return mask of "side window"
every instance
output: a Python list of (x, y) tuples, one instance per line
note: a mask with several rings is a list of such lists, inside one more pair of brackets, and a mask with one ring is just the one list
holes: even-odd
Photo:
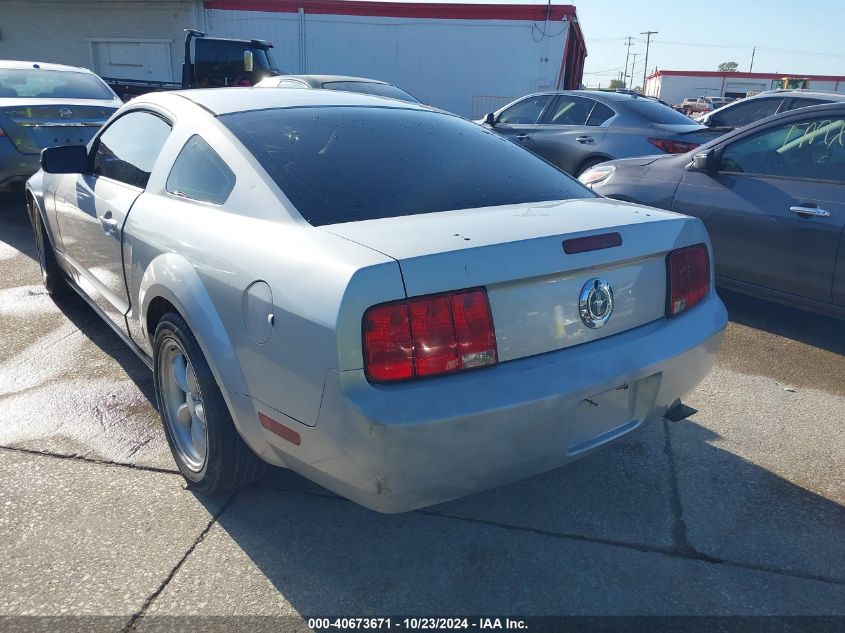
[(133, 111), (119, 118), (104, 131), (97, 141), (93, 167), (95, 175), (106, 177), (141, 188), (145, 188), (156, 160), (171, 130), (170, 125), (161, 118), (149, 112)]
[(717, 119), (714, 124), (719, 126), (740, 127), (767, 117), (776, 113), (782, 100), (781, 98), (772, 98), (770, 99), (753, 99), (746, 101), (740, 103), (719, 113)]
[(573, 125), (582, 126), (586, 124), (588, 116), (596, 103), (593, 99), (563, 95), (558, 97), (550, 112), (544, 119), (544, 123), (555, 125)]
[(497, 123), (508, 124), (532, 124), (537, 123), (544, 109), (551, 99), (551, 95), (539, 95), (524, 99), (503, 111), (497, 119)]
[(782, 107), (780, 111), (782, 112), (799, 108), (822, 104), (827, 102), (826, 101), (806, 98), (793, 98)]
[(728, 145), (721, 155), (719, 171), (760, 175), (845, 182), (845, 117), (817, 118), (780, 125)]
[(614, 110), (602, 103), (596, 102), (595, 106), (592, 111), (587, 121), (587, 126), (606, 126), (611, 118), (616, 114)]
[(194, 200), (216, 204), (223, 204), (235, 186), (235, 176), (220, 156), (199, 135), (194, 135), (185, 144), (176, 159), (167, 180), (166, 191)]

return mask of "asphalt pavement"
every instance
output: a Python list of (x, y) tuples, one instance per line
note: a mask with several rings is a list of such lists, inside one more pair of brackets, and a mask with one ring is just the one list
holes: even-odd
[(32, 233), (19, 195), (0, 198), (0, 628), (35, 622), (10, 616), (96, 616), (85, 628), (151, 630), (171, 616), (276, 616), (252, 621), (251, 628), (302, 629), (309, 617), (380, 615), (708, 615), (845, 616), (845, 327), (842, 322), (722, 292), (732, 318), (716, 369), (685, 402), (699, 411), (686, 421), (654, 423), (570, 466), (474, 496), (402, 515), (378, 515), (337, 496), (286, 470), (273, 470), (262, 482), (219, 500), (190, 492), (176, 472), (155, 409), (151, 373), (83, 301), (72, 297), (55, 304), (41, 287)]

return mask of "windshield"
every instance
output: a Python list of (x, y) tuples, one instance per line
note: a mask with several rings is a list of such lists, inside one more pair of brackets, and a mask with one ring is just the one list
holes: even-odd
[(630, 109), (635, 113), (651, 123), (677, 125), (698, 126), (690, 118), (681, 113), (676, 111), (669, 107), (660, 103), (648, 99), (638, 98), (633, 98), (626, 103)]
[(73, 99), (110, 100), (115, 98), (109, 88), (96, 76), (88, 73), (33, 69), (0, 69), (0, 98), (50, 98)]
[(368, 94), (396, 99), (413, 103), (420, 103), (417, 99), (408, 93), (392, 85), (374, 82), (350, 81), (333, 81), (322, 83), (322, 88), (327, 89)]
[(315, 226), (363, 220), (510, 204), (594, 197), (592, 192), (556, 168), (499, 135), (456, 116), (424, 110), (340, 106), (274, 109), (227, 114), (219, 117), (257, 159), (306, 220)]

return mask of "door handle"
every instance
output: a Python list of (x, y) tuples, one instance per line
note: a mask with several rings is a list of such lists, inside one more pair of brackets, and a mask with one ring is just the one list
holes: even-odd
[(523, 141), (528, 139), (530, 135), (526, 134), (520, 134), (515, 137), (518, 140)]
[(577, 138), (576, 136), (576, 141), (583, 144), (593, 143), (594, 139), (590, 136), (578, 136)]
[(791, 206), (790, 211), (800, 216), (830, 217), (830, 212), (826, 210), (815, 207), (799, 206)]
[(118, 222), (111, 217), (111, 212), (109, 211), (104, 215), (99, 217), (99, 220), (102, 226), (105, 233), (111, 235), (117, 230)]

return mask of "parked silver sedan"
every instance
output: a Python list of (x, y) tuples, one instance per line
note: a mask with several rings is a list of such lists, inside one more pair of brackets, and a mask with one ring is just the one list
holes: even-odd
[(99, 128), (123, 103), (99, 77), (87, 69), (46, 63), (13, 61), (0, 61), (0, 191), (21, 190), (26, 180), (39, 169), (39, 156), (42, 148), (60, 145), (84, 144), (89, 142)]
[(344, 496), (379, 511), (396, 512), (433, 504), (556, 467), (665, 414), (709, 372), (720, 344), (727, 313), (715, 293), (708, 235), (698, 219), (600, 198), (568, 176), (494, 133), (448, 113), (390, 99), (350, 93), (312, 90), (221, 89), (148, 94), (123, 107), (89, 145), (45, 149), (40, 172), (28, 182), (27, 196), (46, 288), (53, 294), (72, 288), (83, 296), (153, 371), (158, 405), (177, 466), (197, 490), (216, 493), (259, 478), (264, 462), (290, 468)]

